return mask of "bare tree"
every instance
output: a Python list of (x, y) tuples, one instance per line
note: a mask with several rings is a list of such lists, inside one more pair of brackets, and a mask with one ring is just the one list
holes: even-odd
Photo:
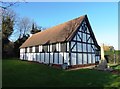
[(21, 1), (22, 2), (25, 2), (25, 0), (20, 0), (19, 2), (19, 0), (14, 0), (14, 2), (8, 2), (10, 1), (5, 2), (4, 0), (0, 0), (0, 8), (4, 9), (8, 9), (8, 8), (13, 6), (20, 2)]
[(19, 31), (19, 38), (21, 38), (26, 35), (31, 33), (30, 32), (30, 31), (32, 27), (32, 23), (30, 19), (26, 17), (22, 18), (21, 18), (17, 25), (18, 30), (16, 31)]

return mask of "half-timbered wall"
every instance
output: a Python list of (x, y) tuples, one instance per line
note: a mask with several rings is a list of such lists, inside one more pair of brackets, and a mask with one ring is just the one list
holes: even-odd
[(98, 49), (97, 48), (94, 43), (88, 28), (86, 22), (84, 21), (82, 25), (78, 30), (78, 31), (70, 43), (71, 45), (70, 49), (71, 53), (71, 65), (87, 64), (91, 64), (97, 62), (95, 61), (99, 61), (99, 51), (97, 52)]
[(68, 61), (69, 63), (69, 42), (64, 42), (66, 43), (59, 43), (47, 45), (41, 45), (33, 47), (29, 47), (20, 49), (20, 59), (31, 61), (36, 61), (41, 63), (50, 64), (48, 63), (55, 64), (59, 64), (68, 63), (68, 65), (69, 65)]

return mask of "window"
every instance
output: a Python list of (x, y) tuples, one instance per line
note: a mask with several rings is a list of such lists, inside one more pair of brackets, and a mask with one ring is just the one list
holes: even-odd
[(71, 65), (76, 65), (76, 53), (71, 53)]
[(80, 53), (78, 53), (78, 64), (82, 64), (82, 54)]
[(91, 36), (88, 41), (88, 43), (91, 43)]
[(93, 61), (91, 62), (95, 63), (95, 54), (92, 54), (92, 57)]
[(76, 43), (75, 42), (71, 42), (71, 47), (72, 51), (76, 51)]
[(87, 34), (87, 43), (90, 43), (90, 35)]
[(66, 43), (61, 43), (61, 50), (62, 52), (66, 52), (67, 48), (67, 47)]
[(83, 44), (83, 52), (87, 52), (86, 45), (87, 44)]
[(83, 42), (86, 42), (86, 35), (87, 34), (83, 33)]
[(82, 52), (82, 47), (81, 43), (77, 43), (77, 48), (78, 52)]
[(52, 51), (55, 52), (56, 50), (56, 44), (52, 44)]
[(30, 47), (30, 54), (32, 51), (32, 47)]
[(88, 52), (91, 52), (92, 46), (91, 48), (91, 44), (88, 44)]
[(101, 54), (99, 52), (101, 51), (95, 50), (95, 54), (97, 55)]
[(92, 52), (96, 52), (94, 50), (94, 45), (92, 45)]
[(38, 53), (39, 51), (39, 46), (36, 46), (35, 48), (35, 52)]
[(86, 32), (85, 33), (87, 32), (87, 28), (86, 23), (83, 23), (82, 26), (82, 32)]
[(88, 63), (91, 63), (91, 54), (88, 54)]
[(48, 47), (49, 46), (45, 45), (43, 47), (44, 52), (48, 52)]
[(96, 61), (97, 63), (100, 59), (100, 57), (98, 56), (96, 56)]
[(84, 53), (83, 56), (83, 64), (87, 64), (87, 54)]
[[(78, 33), (77, 37), (77, 41), (81, 41), (81, 37)], [(80, 32), (79, 31), (79, 33), (80, 33)]]

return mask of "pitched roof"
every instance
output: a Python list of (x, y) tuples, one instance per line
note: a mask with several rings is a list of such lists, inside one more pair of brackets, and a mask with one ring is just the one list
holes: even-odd
[(88, 25), (90, 32), (91, 35), (95, 44), (98, 48), (99, 50), (100, 48), (97, 42), (91, 27), (87, 17), (87, 15), (85, 15), (80, 17), (79, 17), (69, 21), (62, 24), (60, 24), (51, 28), (49, 28), (47, 29), (32, 35), (32, 36), (27, 39), (20, 47), (21, 48), (33, 46), (40, 45), (55, 43), (59, 42), (70, 41), (72, 39), (76, 32), (79, 27), (80, 27), (83, 20), (87, 20), (85, 21), (89, 24)]
[(69, 41), (69, 40), (76, 31), (78, 27), (79, 27), (83, 20), (84, 20), (85, 16), (80, 16), (82, 17), (79, 17), (69, 21), (62, 24), (60, 24), (51, 28), (49, 28), (47, 29), (32, 35), (32, 36), (27, 39), (22, 45), (21, 47), (20, 45), (20, 48), (32, 46), (38, 45), (49, 44), (59, 42)]

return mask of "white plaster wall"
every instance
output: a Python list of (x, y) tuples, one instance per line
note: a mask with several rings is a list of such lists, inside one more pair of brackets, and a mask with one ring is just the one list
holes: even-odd
[(95, 54), (92, 54), (93, 62), (94, 64), (95, 62)]
[(20, 59), (23, 60), (23, 53), (20, 53)]
[(28, 61), (32, 61), (31, 57), (31, 53), (28, 53)]
[(64, 63), (67, 63), (69, 66), (69, 54), (65, 52), (64, 53)]
[(83, 44), (83, 52), (87, 52), (86, 44)]
[(20, 50), (20, 53), (23, 53), (24, 51), (24, 49), (22, 47)]
[(54, 53), (54, 64), (58, 64), (58, 53)]
[(91, 52), (91, 48), (92, 49), (90, 44), (88, 44), (88, 52)]
[(76, 53), (71, 53), (71, 65), (76, 65)]
[(45, 63), (47, 63), (48, 65), (49, 61), (49, 53), (45, 53)]
[(79, 36), (76, 38), (80, 40), (77, 41), (81, 41), (82, 40), (78, 37), (80, 36), (82, 38), (81, 32), (78, 32)]
[(88, 43), (91, 43), (91, 37), (88, 41)]
[(23, 53), (23, 60), (25, 60), (25, 53)]
[(34, 53), (34, 61), (38, 61), (36, 59), (36, 53)]
[(44, 62), (44, 53), (41, 53), (41, 62)]
[[(77, 35), (77, 41), (81, 41), (81, 39), (80, 38), (81, 36), (80, 32), (78, 32), (79, 36)], [(79, 37), (80, 36), (80, 37)]]
[(59, 51), (61, 51), (61, 43), (59, 43)]
[(88, 27), (87, 28), (87, 33), (90, 33)]
[(82, 52), (82, 47), (81, 43), (77, 43), (77, 50), (78, 52)]
[(53, 63), (53, 53), (50, 53), (50, 63)]
[(50, 52), (52, 52), (52, 43), (50, 46)]
[(32, 52), (35, 52), (35, 47), (33, 45), (32, 50)]
[(41, 53), (39, 53), (39, 62), (41, 62)]
[(31, 61), (33, 61), (33, 53), (31, 53)]
[(78, 64), (82, 64), (82, 54), (80, 53), (78, 53)]
[(39, 52), (42, 52), (42, 45), (40, 45), (39, 48)]
[(92, 52), (94, 52), (94, 45), (92, 45), (93, 49), (92, 47)]
[(88, 54), (88, 64), (91, 63), (91, 54)]
[(28, 55), (29, 57), (28, 53), (24, 54), (26, 55), (26, 60), (28, 60)]
[(25, 53), (25, 48), (23, 48), (23, 53)]
[(56, 46), (56, 51), (59, 51), (59, 43), (57, 43)]
[(87, 64), (87, 54), (83, 53), (83, 64)]
[(40, 56), (39, 58), (39, 53), (36, 53), (37, 57), (36, 60), (37, 58), (37, 62), (39, 62)]
[(33, 61), (32, 56), (33, 53), (30, 53), (30, 59), (29, 60)]
[(83, 33), (83, 42), (86, 42), (86, 35), (87, 34)]
[(69, 51), (69, 42), (67, 42), (67, 51)]
[(30, 52), (29, 46), (27, 49), (27, 52)]
[(63, 64), (63, 52), (60, 52), (59, 55), (59, 64)]
[(75, 47), (72, 49), (72, 51), (76, 51), (76, 44), (75, 46), (74, 45), (75, 43), (76, 42), (71, 42), (71, 49), (73, 46)]
[(50, 45), (48, 45), (48, 52), (50, 52)]

